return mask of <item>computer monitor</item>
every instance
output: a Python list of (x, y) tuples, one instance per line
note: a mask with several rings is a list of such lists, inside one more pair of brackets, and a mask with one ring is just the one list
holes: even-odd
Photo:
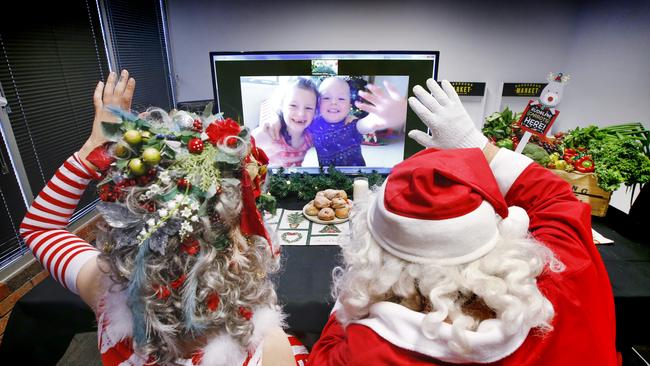
[[(281, 119), (283, 99), (288, 89), (300, 79), (307, 80), (323, 91), (322, 81), (331, 78), (337, 78), (347, 82), (350, 90), (350, 113), (345, 122), (359, 121), (369, 115), (357, 108), (354, 101), (363, 101), (358, 92), (367, 88), (368, 83), (380, 86), (385, 93), (384, 82), (388, 82), (404, 100), (412, 94), (412, 88), (416, 85), (424, 85), (428, 78), (437, 79), (439, 51), (293, 51), (289, 52), (210, 52), (215, 109), (226, 117), (233, 118), (253, 131), (259, 132), (260, 122), (264, 120)], [(322, 113), (319, 108), (322, 101), (318, 93), (315, 112), (305, 135), (308, 144), (317, 145), (304, 152), (306, 147), (297, 148), (304, 153), (304, 158), (291, 156), (287, 159), (272, 159), (271, 165), (313, 170), (319, 166), (334, 161), (337, 168), (345, 170), (366, 170), (389, 171), (394, 165), (421, 149), (419, 145), (406, 137), (406, 132), (412, 129), (427, 130), (410, 108), (405, 110), (404, 124), (399, 127), (363, 134), (355, 141), (359, 142), (363, 159), (326, 159), (324, 151), (334, 151), (339, 144), (346, 150), (350, 144), (350, 131), (341, 134), (344, 140), (318, 138), (318, 121), (336, 122), (325, 118), (328, 112)], [(319, 150), (323, 143), (332, 145)]]

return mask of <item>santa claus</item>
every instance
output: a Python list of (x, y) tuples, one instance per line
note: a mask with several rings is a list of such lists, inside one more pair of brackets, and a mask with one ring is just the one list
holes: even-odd
[(492, 146), (470, 120), (451, 84), (443, 80), (442, 89), (434, 80), (428, 80), (429, 93), (418, 85), (408, 103), (433, 133), (411, 131), (410, 136), (428, 148), (397, 165), (383, 185), (362, 201), (355, 202), (350, 239), (343, 245), (344, 266), (335, 271), (334, 286), (338, 301), (309, 359), (311, 365), (430, 365), (434, 364), (553, 365), (616, 365), (614, 308), (611, 288), (604, 265), (593, 243), (590, 227), (590, 208), (576, 199), (567, 183), (523, 155)]

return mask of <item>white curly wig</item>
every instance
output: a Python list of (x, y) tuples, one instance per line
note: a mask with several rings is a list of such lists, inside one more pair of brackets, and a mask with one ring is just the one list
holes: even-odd
[[(382, 301), (407, 301), (421, 296), (428, 305), (423, 311), (426, 315), (421, 325), (421, 331), (425, 337), (433, 339), (437, 337), (437, 330), (443, 322), (452, 323), (453, 335), (448, 344), (451, 350), (462, 354), (470, 350), (465, 334), (467, 330), (476, 330), (483, 320), (464, 310), (463, 305), (473, 298), (479, 298), (493, 313), (494, 317), (506, 323), (506, 331), (513, 334), (523, 327), (538, 328), (543, 332), (551, 329), (550, 323), (554, 315), (553, 305), (538, 289), (536, 279), (545, 270), (556, 272), (563, 271), (563, 264), (556, 259), (550, 250), (532, 238), (527, 232), (527, 219), (524, 228), (499, 226), (501, 234), (495, 247), (487, 254), (471, 262), (458, 265), (442, 265), (414, 263), (399, 258), (386, 251), (378, 244), (369, 231), (367, 216), (369, 203), (377, 198), (377, 191), (373, 191), (364, 201), (356, 202), (351, 218), (351, 234), (341, 239), (344, 266), (334, 269), (333, 294), (343, 306), (336, 314), (339, 321), (346, 327), (350, 322), (368, 317), (370, 305)], [(505, 235), (505, 231), (519, 235)]]

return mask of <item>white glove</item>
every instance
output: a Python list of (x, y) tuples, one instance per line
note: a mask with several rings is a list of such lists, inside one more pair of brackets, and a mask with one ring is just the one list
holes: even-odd
[(488, 140), (475, 126), (461, 102), (453, 86), (446, 80), (442, 80), (442, 88), (432, 79), (428, 79), (426, 83), (431, 93), (430, 95), (425, 89), (418, 85), (414, 87), (413, 91), (416, 97), (410, 97), (408, 101), (411, 108), (429, 128), (432, 135), (418, 130), (412, 130), (407, 135), (425, 147), (433, 147), (445, 149), (454, 148), (484, 148)]

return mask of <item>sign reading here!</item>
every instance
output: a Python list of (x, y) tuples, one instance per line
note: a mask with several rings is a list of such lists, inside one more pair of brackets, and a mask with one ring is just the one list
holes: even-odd
[(551, 109), (531, 100), (524, 111), (518, 123), (521, 127), (522, 130), (527, 131), (540, 137), (544, 138), (553, 123), (559, 114), (559, 110)]

